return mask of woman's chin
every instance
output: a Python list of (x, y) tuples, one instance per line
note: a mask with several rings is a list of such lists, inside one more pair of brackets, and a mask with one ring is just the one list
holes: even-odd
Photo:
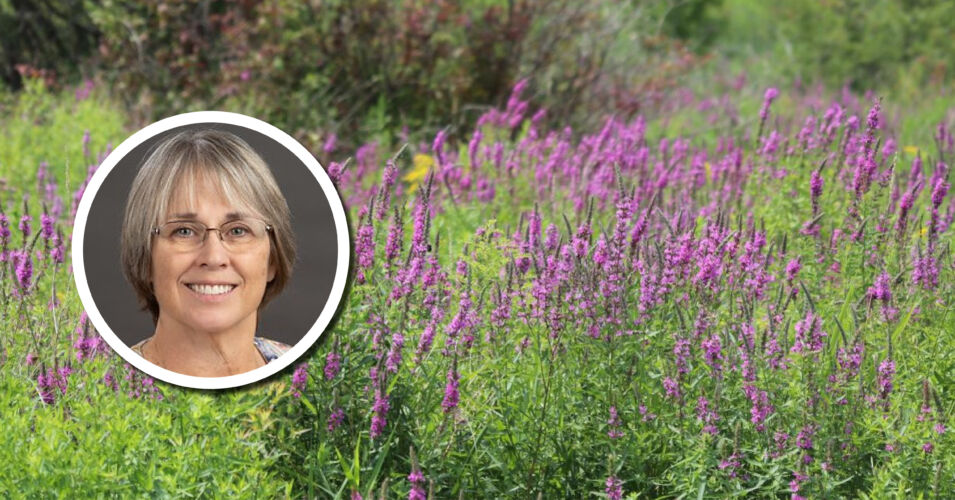
[(212, 335), (233, 331), (242, 325), (242, 320), (237, 321), (235, 317), (217, 317), (214, 315), (205, 315), (201, 318), (195, 318), (191, 321), (184, 322), (187, 327), (194, 331), (206, 333)]

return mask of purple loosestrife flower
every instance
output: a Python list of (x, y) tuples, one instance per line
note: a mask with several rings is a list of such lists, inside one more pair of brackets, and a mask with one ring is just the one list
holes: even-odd
[[(446, 329), (447, 336), (446, 339), (445, 354), (450, 354), (450, 350), (458, 344), (458, 338), (462, 332), (474, 325), (475, 313), (471, 310), (472, 302), (468, 293), (463, 292), (459, 301), (459, 306), (455, 315), (449, 323)], [(467, 337), (464, 342), (470, 346)]]
[(322, 150), (325, 155), (329, 154), (335, 151), (337, 146), (338, 136), (334, 133), (329, 133), (323, 145)]
[(574, 252), (578, 258), (583, 258), (589, 251), (590, 239), (592, 232), (588, 223), (582, 223), (578, 228), (572, 240), (571, 244)]
[(787, 281), (791, 284), (797, 277), (802, 267), (799, 257), (797, 257), (792, 259), (787, 263), (785, 271)]
[(41, 236), (47, 240), (51, 239), (54, 235), (54, 218), (45, 213), (41, 215)]
[(622, 422), (615, 406), (610, 406), (609, 411), (610, 417), (607, 422), (609, 429), (607, 433), (611, 439), (615, 439), (623, 437), (624, 433), (620, 429)]
[(413, 228), (411, 244), (411, 249), (414, 254), (418, 255), (422, 255), (426, 252), (428, 247), (427, 238), (427, 230), (429, 222), (429, 205), (427, 200), (420, 199), (416, 205), (413, 216)]
[(59, 264), (64, 262), (65, 250), (62, 240), (61, 236), (57, 234), (51, 239), (52, 246), (49, 253), (50, 257), (55, 263)]
[(408, 496), (408, 500), (426, 500), (427, 496), (423, 486), (425, 481), (425, 479), (420, 469), (414, 468), (407, 478), (411, 484), (411, 488)]
[(475, 128), (468, 146), (468, 157), (472, 171), (476, 171), (478, 167), (478, 154), (479, 146), (483, 138), (483, 134), (479, 128)]
[(329, 415), (326, 422), (326, 428), (328, 432), (333, 432), (343, 423), (345, 415), (343, 408), (337, 408), (331, 413)]
[(941, 205), (949, 189), (949, 184), (942, 178), (940, 177), (935, 180), (931, 197), (932, 207), (937, 210)]
[(868, 288), (867, 295), (873, 301), (877, 300), (881, 302), (881, 311), (888, 322), (895, 318), (897, 311), (893, 308), (889, 306), (892, 298), (891, 287), (890, 289), (891, 278), (885, 270), (877, 277), (873, 286)]
[(324, 368), (324, 375), (326, 380), (331, 380), (335, 378), (340, 371), (341, 359), (341, 356), (337, 353), (333, 351), (326, 354), (326, 362)]
[(893, 138), (887, 138), (882, 150), (882, 154), (883, 158), (888, 158), (892, 156), (898, 150), (896, 142)]
[(729, 478), (735, 478), (739, 475), (738, 470), (742, 465), (740, 459), (742, 458), (740, 454), (735, 452), (725, 459), (721, 460), (717, 467), (721, 470), (729, 469)]
[(771, 87), (766, 90), (764, 94), (764, 98), (759, 114), (761, 124), (767, 120), (769, 114), (769, 110), (772, 103), (779, 95), (778, 89)]
[(377, 214), (377, 220), (384, 220), (387, 208), (390, 204), (391, 196), (398, 178), (398, 171), (395, 163), (390, 159), (386, 162), (386, 166), (383, 174), (382, 185), (380, 189), (380, 208)]
[(892, 297), (890, 286), (891, 279), (887, 272), (883, 270), (883, 271), (876, 279), (874, 285), (868, 288), (867, 293), (868, 297), (873, 300), (879, 300), (886, 303), (890, 301)]
[(433, 141), (431, 149), (435, 154), (435, 158), (439, 167), (444, 164), (444, 157), (443, 148), (445, 143), (447, 139), (447, 135), (446, 131), (442, 129), (436, 135)]
[(911, 188), (903, 194), (899, 202), (899, 212), (896, 224), (896, 228), (900, 237), (903, 235), (907, 227), (908, 215), (914, 204), (915, 194)]
[(540, 244), (541, 228), (542, 220), (536, 209), (530, 215), (528, 219), (527, 242), (531, 249), (536, 252)]
[(327, 169), (327, 173), (330, 179), (335, 186), (339, 187), (342, 177), (344, 173), (344, 169), (345, 165), (341, 163), (332, 161), (329, 165)]
[(555, 224), (551, 223), (548, 226), (545, 231), (545, 248), (548, 252), (552, 252), (557, 249), (560, 239), (560, 234), (559, 230)]
[(689, 363), (688, 361), (691, 355), (690, 348), (690, 340), (680, 337), (676, 339), (672, 353), (675, 355), (675, 362), (678, 374), (684, 374), (689, 373)]
[(9, 227), (9, 221), (8, 217), (4, 214), (0, 213), (0, 248), (4, 248), (9, 241), (11, 234)]
[(927, 290), (934, 290), (938, 285), (939, 268), (937, 259), (930, 254), (923, 255), (919, 249), (913, 260), (913, 269), (912, 280), (916, 285), (920, 285)]
[(404, 343), (404, 337), (400, 333), (396, 332), (392, 334), (392, 342), (385, 361), (385, 367), (388, 372), (397, 373), (399, 367), (402, 359), (402, 350)]
[(815, 144), (813, 140), (813, 135), (816, 124), (816, 118), (811, 115), (805, 119), (804, 124), (797, 135), (797, 142), (803, 150), (809, 150), (814, 148)]
[(773, 458), (776, 458), (781, 455), (782, 452), (784, 452), (788, 445), (788, 441), (790, 437), (788, 433), (781, 431), (775, 431), (773, 438), (776, 448), (776, 450), (773, 455)]
[(765, 422), (768, 417), (774, 411), (774, 407), (769, 402), (768, 393), (765, 391), (758, 391), (754, 388), (750, 398), (752, 402), (751, 413), (751, 422), (754, 424), (756, 431), (761, 432), (765, 430)]
[(68, 376), (73, 373), (72, 368), (67, 365), (60, 367), (57, 371), (51, 368), (47, 370), (45, 374), (42, 371), (37, 378), (37, 385), (42, 401), (47, 404), (53, 404), (56, 400), (58, 392), (61, 395), (65, 395), (68, 388)]
[(605, 239), (602, 235), (594, 247), (593, 257), (592, 257), (595, 264), (600, 267), (606, 269), (609, 260), (607, 244)]
[(815, 431), (814, 427), (810, 424), (803, 427), (797, 435), (796, 440), (796, 444), (798, 448), (809, 451), (813, 449), (813, 443), (812, 439), (814, 435)]
[(430, 351), (436, 331), (436, 325), (437, 323), (434, 319), (434, 308), (432, 308), (432, 319), (426, 326), (419, 339), (419, 341), (415, 355), (415, 363), (419, 365), (424, 355)]
[(119, 390), (118, 382), (112, 372), (112, 369), (109, 369), (104, 375), (102, 380), (104, 384), (115, 392)]
[(383, 432), (387, 424), (387, 414), (390, 408), (388, 395), (383, 393), (382, 388), (378, 387), (375, 391), (375, 399), (371, 409), (373, 413), (372, 418), (370, 432), (370, 438), (374, 440), (378, 438)]
[(396, 210), (392, 220), (387, 237), (385, 249), (385, 264), (386, 268), (390, 268), (393, 262), (398, 256), (402, 249), (402, 245), (404, 237), (402, 220)]
[(775, 159), (775, 155), (780, 148), (781, 136), (776, 130), (772, 130), (768, 136), (764, 140), (762, 148), (759, 150), (759, 154), (771, 160)]
[(810, 191), (812, 207), (812, 211), (814, 215), (818, 213), (819, 204), (818, 203), (821, 196), (824, 185), (824, 181), (819, 170), (814, 170), (811, 175), (810, 180)]
[(896, 369), (894, 361), (885, 358), (879, 365), (877, 371), (877, 382), (879, 397), (887, 403), (887, 400), (893, 389), (893, 379)]
[(371, 269), (373, 264), (375, 248), (374, 235), (374, 229), (369, 221), (359, 227), (355, 241), (355, 252), (357, 264), (356, 268), (357, 274), (356, 279), (359, 284), (363, 284), (366, 280), (365, 271)]
[(609, 500), (620, 500), (623, 496), (622, 481), (614, 476), (607, 477), (605, 484), (605, 492)]
[(25, 214), (21, 218), (18, 227), (22, 233), (24, 238), (28, 238), (32, 233), (30, 222), (33, 218), (29, 215)]
[(821, 328), (821, 319), (815, 315), (813, 311), (809, 310), (804, 318), (796, 323), (795, 327), (796, 337), (791, 352), (796, 353), (817, 353), (821, 351), (823, 347), (823, 339), (828, 336)]
[(21, 290), (22, 291), (27, 292), (30, 288), (33, 274), (32, 255), (27, 251), (19, 252), (19, 259), (17, 260), (16, 271), (16, 278)]
[(53, 389), (55, 386), (55, 377), (52, 370), (49, 370), (48, 374), (41, 372), (37, 378), (37, 383), (38, 391), (43, 402), (47, 404), (54, 404), (56, 397)]
[(450, 368), (447, 374), (447, 379), (444, 397), (442, 401), (442, 406), (444, 413), (449, 413), (458, 407), (460, 397), (459, 390), (459, 375), (454, 368)]
[(744, 246), (744, 252), (739, 261), (739, 271), (744, 284), (744, 288), (749, 296), (755, 299), (762, 299), (767, 284), (774, 280), (773, 276), (766, 272), (764, 265), (766, 262), (762, 255), (762, 250), (766, 244), (765, 234), (759, 231), (754, 231), (751, 239), (747, 240)]
[(680, 399), (681, 395), (678, 382), (669, 376), (668, 376), (664, 378), (662, 383), (664, 388), (666, 397), (672, 399)]
[(76, 350), (75, 356), (79, 362), (85, 359), (91, 359), (98, 353), (108, 354), (111, 351), (109, 347), (95, 329), (91, 331), (89, 321), (85, 311), (83, 312), (77, 326), (74, 331), (75, 340), (73, 346)]
[(307, 367), (308, 369), (308, 363), (300, 363), (292, 374), (292, 383), (293, 395), (297, 398), (301, 397), (301, 393), (305, 388), (308, 377)]
[(880, 100), (876, 100), (873, 104), (869, 111), (867, 118), (867, 127), (872, 130), (876, 130), (880, 128)]
[(857, 375), (862, 362), (864, 351), (864, 344), (861, 342), (856, 342), (848, 352), (844, 347), (838, 349), (837, 357), (837, 361), (844, 381), (847, 381)]
[(706, 362), (713, 370), (718, 377), (722, 367), (721, 362), (720, 362), (723, 358), (721, 351), (721, 343), (718, 335), (714, 333), (713, 335), (702, 341), (701, 346), (704, 352), (704, 358)]
[(718, 413), (711, 407), (710, 403), (705, 396), (699, 396), (695, 409), (697, 419), (704, 424), (702, 432), (707, 434), (714, 435), (718, 434), (718, 429), (715, 424), (720, 420)]

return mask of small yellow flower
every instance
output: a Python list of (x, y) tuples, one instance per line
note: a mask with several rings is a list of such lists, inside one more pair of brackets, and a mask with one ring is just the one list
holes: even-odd
[(430, 155), (418, 153), (414, 155), (412, 170), (402, 177), (402, 180), (409, 184), (409, 192), (414, 192), (420, 182), (426, 177), (428, 172), (435, 163), (434, 158)]
[(908, 145), (903, 148), (903, 151), (908, 154), (913, 156), (918, 154), (920, 150), (917, 146), (912, 145)]
[(712, 171), (710, 162), (704, 162), (705, 171), (706, 175), (706, 179), (710, 179), (712, 176), (711, 170)]

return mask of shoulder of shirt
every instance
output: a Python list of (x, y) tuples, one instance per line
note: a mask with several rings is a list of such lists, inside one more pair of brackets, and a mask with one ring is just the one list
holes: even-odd
[(277, 358), (289, 350), (291, 346), (287, 344), (274, 340), (263, 337), (255, 337), (255, 341), (260, 350), (267, 356), (270, 354)]
[(142, 348), (148, 340), (152, 338), (151, 336), (139, 342), (134, 345), (130, 346), (130, 349), (141, 356), (143, 356)]

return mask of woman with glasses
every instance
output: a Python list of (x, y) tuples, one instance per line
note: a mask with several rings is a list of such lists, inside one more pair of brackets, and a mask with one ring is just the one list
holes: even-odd
[(121, 239), (123, 272), (137, 293), (143, 308), (151, 312), (155, 325), (153, 335), (131, 348), (149, 361), (168, 370), (192, 376), (219, 377), (247, 372), (270, 362), (289, 349), (287, 345), (258, 336), (257, 322), (261, 308), (282, 291), (289, 279), (296, 253), (288, 206), (266, 163), (247, 143), (233, 134), (215, 129), (194, 129), (174, 134), (161, 141), (149, 155), (135, 179), (127, 202)]

